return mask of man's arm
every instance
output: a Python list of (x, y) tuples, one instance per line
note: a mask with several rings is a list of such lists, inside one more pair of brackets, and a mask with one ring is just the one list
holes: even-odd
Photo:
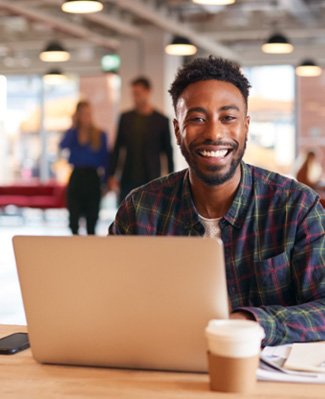
[(166, 154), (168, 166), (168, 172), (171, 173), (174, 171), (173, 150), (173, 148), (171, 142), (171, 137), (169, 121), (166, 117), (166, 119), (164, 122), (165, 125), (162, 134), (162, 152)]
[(122, 115), (119, 121), (118, 126), (114, 148), (111, 155), (110, 160), (109, 172), (109, 176), (113, 176), (115, 175), (119, 160), (120, 151), (121, 149), (124, 145), (123, 134), (124, 134), (123, 129), (123, 115)]
[(121, 204), (116, 215), (113, 223), (109, 227), (109, 235), (135, 235), (136, 233), (135, 211), (132, 199), (129, 195)]
[(243, 307), (234, 309), (234, 317), (252, 317), (258, 321), (265, 330), (266, 338), (263, 342), (264, 345), (277, 345), (292, 342), (301, 342), (325, 340), (325, 218), (324, 210), (317, 200), (308, 211), (298, 225), (297, 232), (291, 259), (291, 276), (295, 289), (297, 305), (291, 306), (285, 306), (275, 305), (256, 307)]

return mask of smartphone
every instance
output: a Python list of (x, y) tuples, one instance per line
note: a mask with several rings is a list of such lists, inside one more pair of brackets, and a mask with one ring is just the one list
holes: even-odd
[(0, 354), (10, 355), (26, 349), (30, 346), (27, 333), (23, 333), (19, 332), (21, 333), (15, 333), (8, 336), (6, 336), (0, 339)]

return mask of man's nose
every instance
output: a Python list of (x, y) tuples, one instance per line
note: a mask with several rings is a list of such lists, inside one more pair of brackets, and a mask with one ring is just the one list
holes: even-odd
[(215, 141), (219, 140), (226, 137), (226, 130), (222, 124), (219, 120), (210, 120), (207, 126), (205, 133), (205, 137), (210, 140)]

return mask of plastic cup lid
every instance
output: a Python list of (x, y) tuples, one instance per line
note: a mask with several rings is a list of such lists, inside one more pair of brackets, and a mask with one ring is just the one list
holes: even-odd
[(213, 339), (213, 338), (225, 340), (249, 340), (253, 338), (261, 340), (265, 337), (265, 333), (263, 328), (256, 322), (251, 320), (237, 320), (228, 319), (224, 320), (213, 320), (209, 321), (208, 325), (205, 331), (208, 338)]

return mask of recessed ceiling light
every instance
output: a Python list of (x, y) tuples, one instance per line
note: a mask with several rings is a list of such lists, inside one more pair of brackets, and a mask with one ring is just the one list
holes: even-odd
[(313, 60), (309, 59), (305, 59), (303, 62), (296, 67), (296, 73), (298, 76), (307, 77), (313, 77), (321, 75), (322, 71), (322, 68), (316, 64)]
[(282, 54), (291, 53), (293, 50), (293, 46), (285, 36), (281, 34), (277, 33), (272, 35), (271, 35), (267, 41), (262, 45), (262, 51), (266, 53), (273, 54)]
[(208, 5), (227, 5), (234, 4), (236, 0), (192, 0), (194, 3)]
[(62, 4), (61, 8), (64, 12), (71, 13), (77, 13), (82, 14), (89, 13), (93, 13), (101, 11), (103, 9), (103, 5), (101, 1), (97, 0), (67, 0)]
[(66, 75), (63, 74), (61, 70), (57, 69), (50, 69), (44, 76), (44, 83), (52, 85), (64, 83), (68, 79)]
[(64, 62), (70, 59), (70, 55), (68, 51), (66, 51), (60, 43), (56, 41), (51, 41), (40, 54), (40, 59), (45, 62)]
[(186, 38), (181, 36), (174, 36), (172, 42), (165, 47), (165, 51), (167, 54), (174, 55), (185, 56), (194, 55), (197, 51), (197, 47)]

